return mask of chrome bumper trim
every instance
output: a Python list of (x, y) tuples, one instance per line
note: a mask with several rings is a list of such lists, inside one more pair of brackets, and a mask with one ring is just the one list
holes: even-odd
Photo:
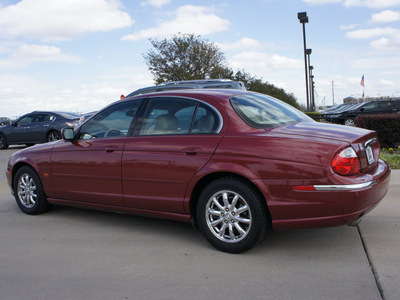
[(372, 181), (358, 184), (344, 185), (314, 185), (315, 190), (320, 191), (354, 191), (366, 189), (373, 186), (373, 185), (377, 184), (377, 181)]

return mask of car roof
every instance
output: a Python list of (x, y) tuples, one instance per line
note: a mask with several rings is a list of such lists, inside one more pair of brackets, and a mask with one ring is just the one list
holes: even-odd
[(168, 90), (193, 89), (203, 89), (201, 88), (210, 89), (217, 88), (224, 89), (222, 88), (231, 89), (235, 89), (246, 90), (244, 83), (240, 81), (236, 81), (228, 79), (211, 79), (207, 80), (195, 80), (179, 81), (165, 82), (158, 85), (142, 88), (128, 94), (126, 97), (130, 97), (136, 95), (145, 94), (153, 92), (160, 92)]

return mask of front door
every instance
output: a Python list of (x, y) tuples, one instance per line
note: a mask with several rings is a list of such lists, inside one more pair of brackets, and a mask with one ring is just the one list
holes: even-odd
[(127, 138), (131, 133), (133, 121), (141, 100), (120, 102), (103, 110), (91, 119), (80, 128), (77, 133), (76, 140), (70, 142), (66, 141), (62, 141), (56, 144), (53, 150), (52, 159), (52, 178), (54, 190), (56, 192), (55, 197), (62, 199), (83, 202), (90, 202), (113, 206), (124, 206), (121, 177), (121, 160), (125, 142)]

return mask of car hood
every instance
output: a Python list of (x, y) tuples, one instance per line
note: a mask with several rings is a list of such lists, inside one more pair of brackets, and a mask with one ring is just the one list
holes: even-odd
[(290, 135), (312, 137), (351, 143), (354, 142), (367, 135), (373, 135), (372, 131), (356, 127), (315, 122), (303, 122), (299, 123), (290, 125), (277, 128), (272, 131), (275, 133), (286, 134)]

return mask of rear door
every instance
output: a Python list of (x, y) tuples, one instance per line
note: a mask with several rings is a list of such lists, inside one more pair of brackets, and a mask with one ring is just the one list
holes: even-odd
[(395, 106), (394, 101), (389, 101), (383, 100), (378, 102), (378, 107), (379, 113), (385, 114), (390, 113), (396, 113), (397, 111), (396, 107)]
[(135, 208), (180, 213), (184, 213), (183, 201), (188, 183), (191, 179), (210, 159), (221, 139), (222, 118), (218, 111), (206, 104), (195, 100), (176, 98), (154, 98), (149, 100), (148, 106), (143, 118), (141, 127), (134, 136), (127, 141), (122, 159), (122, 171), (125, 205)]

